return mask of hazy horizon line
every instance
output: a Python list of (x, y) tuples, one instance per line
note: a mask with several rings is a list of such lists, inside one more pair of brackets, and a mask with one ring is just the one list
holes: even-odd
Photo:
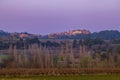
[(8, 33), (24, 33), (24, 32), (28, 33), (33, 34), (46, 35), (54, 33), (58, 33), (71, 31), (74, 30), (87, 30), (91, 32), (92, 33), (104, 31), (108, 31), (106, 30), (111, 31), (119, 31), (120, 33), (120, 30), (114, 29), (105, 29), (97, 31), (96, 29), (96, 31), (92, 31), (88, 29), (69, 29), (65, 31), (66, 30), (60, 31), (58, 31), (56, 32), (57, 31), (53, 32), (44, 34), (40, 33), (38, 33), (27, 31), (11, 31), (0, 29), (1, 30)]

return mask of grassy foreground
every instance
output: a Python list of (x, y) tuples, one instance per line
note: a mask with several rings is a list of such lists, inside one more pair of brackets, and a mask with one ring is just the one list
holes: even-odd
[(0, 80), (120, 80), (120, 75), (82, 75), (80, 76), (35, 76), (21, 77), (0, 77)]

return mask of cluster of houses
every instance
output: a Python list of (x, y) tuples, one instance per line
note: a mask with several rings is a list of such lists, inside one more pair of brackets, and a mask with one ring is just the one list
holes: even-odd
[(67, 32), (54, 33), (48, 35), (48, 38), (57, 38), (61, 36), (66, 36), (64, 35), (68, 36), (80, 34), (88, 34), (92, 33), (88, 30), (84, 30), (86, 29), (82, 30), (71, 30)]

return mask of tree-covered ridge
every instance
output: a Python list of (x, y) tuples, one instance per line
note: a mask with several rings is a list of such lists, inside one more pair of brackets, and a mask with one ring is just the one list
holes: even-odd
[(0, 30), (0, 37), (8, 36), (9, 34), (9, 33), (2, 30)]
[(97, 33), (98, 32), (96, 32), (92, 34), (91, 33), (91, 37), (95, 38), (99, 38), (105, 40), (106, 40), (119, 39), (120, 37), (120, 32), (116, 30), (104, 30), (106, 31), (101, 31)]
[(9, 33), (2, 30), (0, 30), (0, 37), (11, 37), (12, 36), (14, 38), (33, 38), (37, 37), (35, 38), (46, 39), (93, 39), (98, 38), (104, 40), (109, 40), (120, 39), (120, 32), (116, 30), (106, 30), (98, 32), (95, 32), (91, 33), (91, 32), (88, 34), (76, 34), (72, 35), (66, 34), (62, 34), (62, 33), (58, 35), (56, 32), (54, 35), (53, 34), (51, 38), (49, 34), (47, 35), (40, 35), (32, 34), (25, 32), (27, 33), (23, 32), (25, 33), (16, 33), (18, 32), (14, 33)]
[[(61, 35), (56, 38), (63, 39), (90, 39), (97, 38), (105, 40), (109, 40), (118, 39), (120, 38), (120, 32), (116, 30), (106, 30), (104, 31), (96, 32), (89, 34), (80, 34), (68, 36), (69, 35)], [(46, 36), (45, 38), (47, 38)]]

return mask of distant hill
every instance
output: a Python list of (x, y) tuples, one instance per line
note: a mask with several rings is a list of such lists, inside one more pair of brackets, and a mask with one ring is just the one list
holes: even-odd
[(0, 30), (0, 37), (10, 36), (9, 35), (9, 33), (2, 30)]
[(96, 32), (91, 34), (90, 37), (93, 38), (99, 38), (105, 40), (120, 39), (120, 32), (116, 30), (106, 30), (104, 31)]
[(71, 30), (69, 31), (56, 33), (48, 34), (48, 38), (59, 38), (63, 36), (70, 36), (82, 34), (86, 34), (84, 35), (90, 34), (90, 31), (88, 30)]
[(109, 40), (116, 39), (120, 39), (120, 32), (116, 30), (103, 30), (105, 31), (95, 32), (90, 34), (84, 35), (86, 34), (79, 34), (74, 36), (70, 36), (69, 38), (80, 39), (90, 39), (97, 38), (105, 40)]
[(86, 30), (87, 34), (81, 33), (72, 35), (74, 34), (71, 35), (69, 34), (64, 35), (66, 34), (58, 34), (60, 35), (56, 34), (52, 34), (52, 36), (53, 37), (50, 37), (51, 35), (47, 35), (42, 37), (45, 38), (53, 38), (64, 39), (90, 39), (97, 38), (105, 40), (119, 39), (120, 39), (120, 32), (116, 30), (106, 30), (98, 32), (90, 33), (90, 31)]
[(64, 39), (68, 38), (72, 38), (73, 36), (80, 35), (87, 35), (92, 33), (88, 30), (83, 29), (85, 30), (78, 30), (80, 29), (76, 30), (72, 30), (64, 32), (52, 33), (44, 36), (41, 38), (57, 38), (62, 39), (66, 38)]
[(89, 30), (84, 30), (86, 29), (82, 30), (78, 30), (80, 29), (76, 30), (72, 30), (67, 32), (62, 32), (49, 34), (47, 35), (39, 35), (27, 33), (28, 32), (19, 33), (15, 32), (17, 33), (9, 33), (2, 30), (0, 30), (0, 37), (10, 37), (10, 36), (18, 38), (34, 38), (49, 39), (92, 39), (96, 38), (106, 40), (120, 39), (120, 32), (116, 30), (106, 30), (98, 32), (91, 33)]

